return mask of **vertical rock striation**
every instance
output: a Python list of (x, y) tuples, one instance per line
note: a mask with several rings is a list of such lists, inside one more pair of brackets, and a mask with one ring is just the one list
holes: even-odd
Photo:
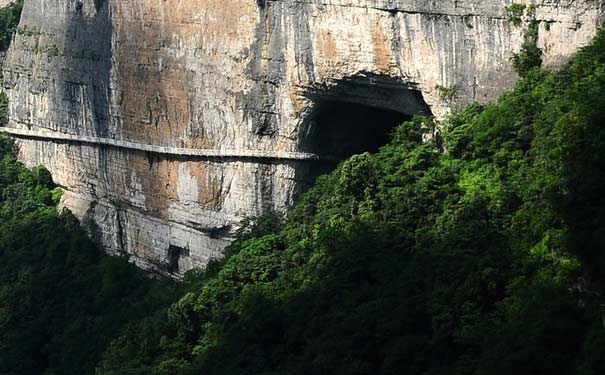
[[(138, 265), (176, 276), (221, 254), (241, 218), (272, 210), (283, 211), (310, 181), (323, 159), (333, 160), (329, 145), (320, 147), (322, 134), (329, 134), (335, 142), (363, 142), (363, 136), (350, 140), (346, 128), (330, 131), (331, 121), (322, 121), (321, 113), (358, 107), (388, 111), (405, 116), (429, 112), (441, 118), (454, 108), (473, 101), (490, 101), (517, 80), (509, 59), (522, 45), (526, 24), (516, 27), (506, 19), (505, 8), (511, 1), (481, 0), (106, 0), (101, 2), (90, 0), (26, 0), (20, 27), (4, 64), (4, 89), (11, 100), (9, 129), (19, 140), (21, 159), (28, 165), (44, 164), (67, 190), (62, 204), (73, 211), (110, 254), (129, 253)], [(595, 35), (602, 15), (603, 2), (592, 0), (535, 0), (545, 65), (557, 67)], [(372, 133), (377, 125), (368, 120), (366, 134)]]

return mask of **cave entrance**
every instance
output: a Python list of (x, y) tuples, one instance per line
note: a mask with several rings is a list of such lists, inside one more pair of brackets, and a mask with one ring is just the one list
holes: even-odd
[(338, 161), (363, 152), (375, 152), (390, 141), (394, 129), (405, 121), (410, 120), (412, 116), (397, 111), (354, 103), (327, 100), (318, 104), (316, 111), (316, 143), (314, 152), (333, 160)]
[(313, 103), (302, 129), (301, 150), (319, 154), (323, 159), (312, 168), (311, 177), (331, 171), (341, 161), (353, 155), (365, 152), (376, 152), (383, 146), (389, 142), (396, 127), (418, 114), (430, 115), (430, 110), (418, 89), (395, 78), (368, 74), (364, 74), (341, 80), (327, 88), (316, 90), (308, 95)]
[(170, 244), (168, 251), (168, 271), (171, 273), (179, 273), (182, 269), (181, 262), (184, 258), (189, 256), (189, 250), (182, 247), (177, 246)]

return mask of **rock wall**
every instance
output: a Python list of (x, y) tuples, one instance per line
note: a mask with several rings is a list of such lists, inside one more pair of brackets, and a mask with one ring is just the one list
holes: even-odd
[[(509, 57), (520, 48), (528, 21), (517, 27), (507, 20), (505, 8), (512, 1), (478, 0), (102, 0), (26, 0), (20, 27), (5, 61), (3, 86), (11, 101), (9, 129), (19, 140), (21, 159), (30, 166), (42, 164), (50, 169), (57, 182), (67, 190), (62, 204), (73, 211), (110, 254), (129, 253), (138, 265), (176, 276), (221, 254), (241, 218), (272, 210), (283, 211), (311, 181), (319, 163), (338, 157), (316, 147), (326, 124), (318, 121), (318, 108), (326, 103), (341, 102), (395, 111), (408, 115), (429, 112), (439, 117), (468, 102), (493, 100), (516, 81)], [(540, 27), (539, 43), (547, 66), (558, 67), (597, 33), (605, 2), (593, 0), (534, 0)]]

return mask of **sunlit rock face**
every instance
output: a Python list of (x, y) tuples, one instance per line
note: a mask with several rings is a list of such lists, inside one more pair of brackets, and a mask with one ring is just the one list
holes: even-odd
[[(491, 0), (108, 0), (95, 3), (91, 0), (26, 0), (21, 25), (4, 63), (4, 88), (11, 100), (9, 126), (19, 139), (20, 157), (29, 166), (44, 164), (66, 190), (62, 205), (72, 210), (110, 254), (128, 253), (139, 266), (177, 276), (220, 255), (243, 217), (285, 210), (316, 175), (344, 156), (381, 146), (393, 126), (419, 112), (443, 117), (452, 109), (473, 101), (488, 102), (513, 85), (517, 78), (510, 64), (511, 55), (520, 48), (528, 21), (517, 27), (507, 20), (505, 7), (512, 2)], [(546, 66), (557, 67), (595, 35), (602, 13), (602, 2), (593, 0), (537, 0), (536, 17), (540, 22), (540, 42)]]

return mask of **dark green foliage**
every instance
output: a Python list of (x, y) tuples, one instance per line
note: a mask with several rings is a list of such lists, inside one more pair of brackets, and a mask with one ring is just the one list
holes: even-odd
[(23, 5), (23, 0), (16, 0), (7, 6), (0, 9), (0, 51), (4, 51), (8, 49), (10, 43), (13, 35), (16, 30), (19, 23), (21, 12)]
[(175, 299), (174, 287), (169, 284), (152, 281), (123, 258), (113, 258), (101, 255), (82, 230), (77, 220), (68, 212), (59, 215), (56, 210), (60, 189), (55, 188), (50, 174), (43, 168), (26, 169), (15, 160), (12, 142), (0, 135), (0, 373), (4, 375), (49, 374), (92, 374), (101, 354), (125, 324), (139, 319), (161, 309)]
[(266, 225), (232, 245), (229, 258), (192, 284), (190, 292), (170, 309), (169, 319), (156, 330), (150, 322), (135, 325), (109, 348), (97, 374), (120, 374), (126, 367), (133, 374), (600, 374), (605, 371), (602, 353), (605, 336), (600, 305), (605, 287), (604, 264), (605, 164), (605, 38), (602, 33), (559, 74), (530, 68), (514, 90), (491, 105), (473, 105), (448, 119), (443, 136), (448, 153), (443, 155), (435, 144), (422, 143), (422, 129), (433, 126), (430, 119), (417, 118), (397, 129), (392, 142), (376, 154), (357, 155), (341, 164), (333, 174), (319, 178), (315, 187), (304, 195), (282, 226)]
[(0, 126), (4, 126), (7, 124), (8, 120), (8, 108), (9, 102), (8, 98), (4, 92), (0, 92)]

